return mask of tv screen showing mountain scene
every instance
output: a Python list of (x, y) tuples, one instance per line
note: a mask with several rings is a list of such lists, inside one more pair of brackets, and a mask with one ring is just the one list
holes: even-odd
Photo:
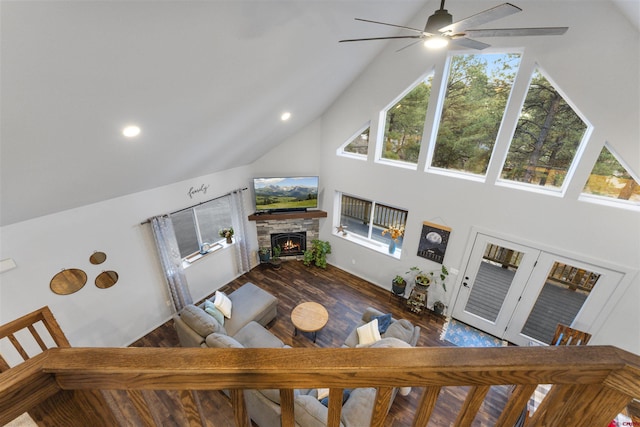
[(254, 178), (254, 188), (256, 204), (256, 210), (276, 211), (289, 210), (304, 210), (310, 208), (317, 208), (318, 204), (318, 176), (313, 177), (289, 177), (267, 178)]

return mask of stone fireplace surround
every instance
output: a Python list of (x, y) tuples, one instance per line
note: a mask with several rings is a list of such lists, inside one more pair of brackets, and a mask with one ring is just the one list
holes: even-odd
[[(306, 232), (306, 246), (310, 249), (312, 240), (319, 238), (319, 219), (327, 216), (327, 213), (323, 211), (308, 211), (308, 212), (273, 214), (250, 215), (248, 220), (256, 221), (258, 244), (259, 247), (271, 247), (271, 234), (277, 233)], [(282, 258), (301, 259), (303, 255), (295, 256), (281, 256)]]

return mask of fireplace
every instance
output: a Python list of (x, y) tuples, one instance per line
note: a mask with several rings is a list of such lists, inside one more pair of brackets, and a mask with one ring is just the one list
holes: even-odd
[(293, 256), (302, 255), (306, 249), (307, 234), (304, 230), (299, 232), (275, 233), (271, 233), (271, 249), (279, 245), (281, 249), (281, 256)]

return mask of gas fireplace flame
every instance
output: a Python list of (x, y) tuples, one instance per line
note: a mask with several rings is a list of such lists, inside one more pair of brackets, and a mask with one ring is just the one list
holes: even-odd
[(299, 251), (302, 249), (301, 248), (300, 244), (293, 241), (289, 239), (284, 243), (283, 248), (284, 251)]

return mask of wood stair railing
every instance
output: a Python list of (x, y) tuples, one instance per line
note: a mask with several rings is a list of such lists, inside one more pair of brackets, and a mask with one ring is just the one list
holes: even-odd
[[(180, 392), (190, 425), (204, 425), (197, 402), (192, 397), (196, 390), (229, 390), (234, 410), (235, 425), (250, 427), (244, 400), (244, 389), (281, 389), (282, 426), (294, 427), (294, 388), (330, 388), (329, 426), (339, 426), (342, 388), (372, 387), (378, 389), (371, 426), (383, 426), (393, 387), (417, 387), (421, 389), (421, 400), (413, 419), (413, 426), (426, 426), (436, 405), (441, 389), (451, 386), (470, 386), (466, 399), (458, 413), (450, 415), (454, 426), (471, 426), (490, 385), (516, 385), (496, 425), (512, 427), (538, 383), (555, 385), (529, 422), (528, 426), (605, 426), (632, 401), (640, 396), (640, 356), (609, 346), (458, 348), (450, 347), (398, 349), (339, 348), (241, 349), (165, 348), (51, 348), (0, 374), (0, 424), (4, 424), (25, 412), (46, 406), (50, 412), (40, 411), (39, 425), (119, 425), (108, 406), (94, 397), (100, 394), (83, 394), (103, 390), (127, 390), (135, 395), (144, 390), (175, 390)], [(147, 413), (145, 425), (154, 425), (152, 414)], [(140, 410), (149, 412), (140, 394)]]

